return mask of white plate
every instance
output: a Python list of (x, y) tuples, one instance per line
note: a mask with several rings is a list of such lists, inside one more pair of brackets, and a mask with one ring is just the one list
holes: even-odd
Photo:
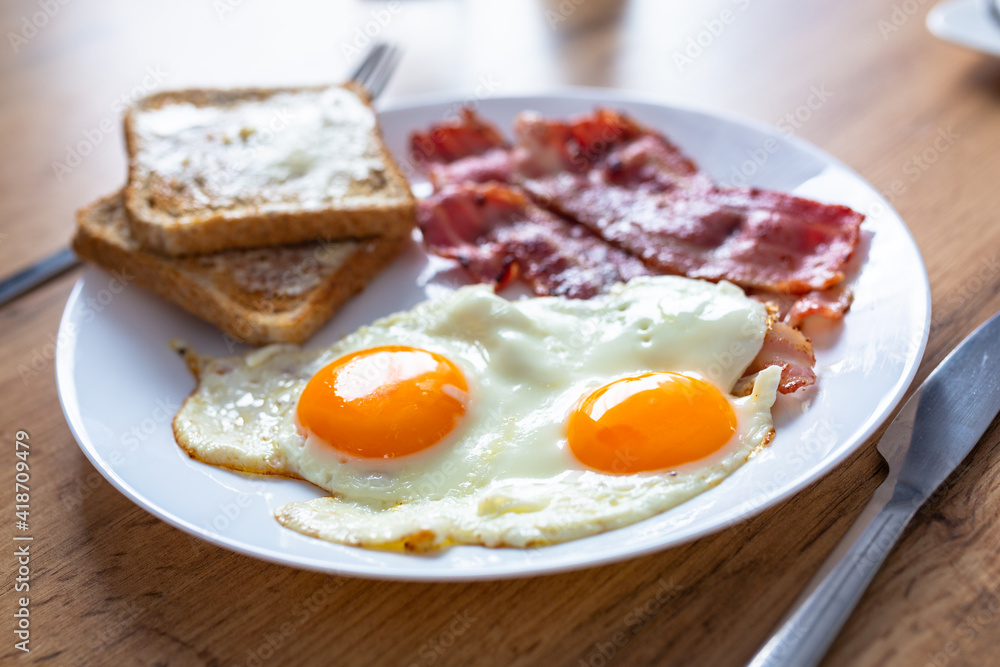
[[(112, 275), (90, 267), (73, 290), (61, 322), (56, 361), (58, 389), (68, 423), (86, 455), (111, 483), (146, 510), (181, 529), (229, 549), (295, 567), (374, 578), (421, 580), (473, 580), (549, 573), (605, 563), (659, 550), (723, 529), (783, 500), (823, 476), (862, 444), (894, 408), (912, 378), (926, 342), (929, 318), (929, 287), (920, 255), (905, 225), (871, 185), (825, 153), (775, 129), (741, 119), (609, 90), (571, 89), (553, 94), (481, 100), (480, 111), (507, 129), (517, 112), (530, 108), (558, 118), (587, 111), (598, 104), (613, 105), (664, 131), (719, 180), (730, 181), (742, 166), (752, 183), (847, 205), (869, 213), (861, 251), (867, 262), (854, 282), (856, 299), (843, 327), (814, 326), (807, 331), (816, 343), (820, 384), (804, 398), (782, 397), (774, 410), (777, 434), (770, 447), (717, 487), (665, 513), (631, 526), (566, 544), (525, 550), (462, 546), (423, 556), (351, 548), (310, 538), (281, 527), (271, 516), (277, 505), (322, 495), (307, 482), (247, 476), (190, 460), (174, 442), (170, 426), (172, 413), (193, 387), (193, 380), (181, 360), (167, 348), (170, 338), (182, 337), (203, 353), (227, 354), (227, 342), (218, 330), (139, 288), (121, 288)], [(323, 346), (378, 317), (406, 308), (455, 283), (455, 272), (438, 272), (447, 262), (428, 259), (415, 244), (311, 340), (310, 346)], [(402, 156), (409, 131), (438, 121), (456, 109), (457, 98), (437, 96), (383, 110), (380, 115), (390, 149)]]
[(1000, 24), (993, 14), (989, 4), (994, 0), (947, 0), (935, 6), (927, 15), (927, 26), (931, 33), (944, 40), (994, 55), (1000, 56)]

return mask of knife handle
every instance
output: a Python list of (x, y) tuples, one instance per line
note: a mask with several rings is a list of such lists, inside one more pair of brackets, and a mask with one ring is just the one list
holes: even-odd
[[(854, 539), (850, 532), (832, 553), (805, 591), (810, 591), (800, 599), (782, 625), (749, 663), (749, 667), (811, 667), (818, 664), (839, 632), (886, 557), (920, 506), (912, 502), (896, 503), (890, 502), (879, 510), (842, 557), (842, 545)], [(876, 494), (873, 503), (885, 502)]]
[(15, 275), (0, 282), (0, 307), (47, 281), (76, 266), (79, 262), (71, 249), (66, 248), (47, 257), (23, 270)]

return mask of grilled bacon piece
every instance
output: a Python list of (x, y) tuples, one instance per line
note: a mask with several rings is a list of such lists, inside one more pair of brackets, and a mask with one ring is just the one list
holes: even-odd
[(853, 293), (845, 285), (838, 285), (829, 289), (812, 291), (802, 295), (793, 295), (762, 291), (754, 291), (747, 293), (751, 297), (763, 302), (772, 304), (777, 308), (779, 319), (789, 325), (797, 328), (808, 316), (817, 315), (830, 320), (840, 320), (849, 309), (853, 299)]
[(680, 189), (703, 189), (711, 185), (711, 180), (699, 170), (696, 164), (664, 136), (613, 110), (598, 108), (591, 114), (578, 117), (567, 122), (547, 119), (534, 112), (521, 113), (516, 120), (514, 127), (517, 144), (514, 153), (518, 181), (560, 176), (569, 173), (584, 176), (586, 182), (602, 182), (620, 187), (638, 189), (648, 192), (662, 192)]
[(506, 149), (510, 146), (496, 127), (482, 119), (470, 107), (463, 107), (460, 111), (459, 116), (435, 125), (425, 132), (414, 132), (410, 139), (411, 157), (420, 165), (447, 164), (466, 157), (479, 155), (496, 148)]
[(781, 393), (792, 393), (800, 389), (814, 384), (816, 380), (814, 351), (811, 343), (802, 332), (782, 322), (776, 321), (770, 324), (760, 351), (745, 371), (733, 390), (734, 395), (746, 395), (750, 393), (757, 373), (765, 368), (776, 365), (781, 367), (781, 377), (778, 390)]
[(607, 241), (641, 258), (654, 271), (716, 281), (725, 279), (744, 287), (784, 293), (801, 294), (834, 286), (844, 279), (843, 267), (857, 246), (862, 215), (844, 206), (832, 206), (771, 191), (748, 188), (714, 188), (706, 190), (651, 193), (556, 176), (525, 181), (524, 186), (537, 202), (545, 202), (549, 208), (588, 227)]
[(616, 112), (600, 108), (593, 113), (567, 122), (547, 120), (535, 114), (524, 114), (514, 123), (518, 141), (514, 159), (522, 187), (540, 204), (590, 228), (607, 241), (641, 258), (653, 271), (711, 280), (728, 280), (744, 287), (797, 294), (825, 289), (843, 281), (843, 267), (857, 246), (863, 215), (843, 206), (831, 205), (759, 188), (727, 188), (715, 185), (679, 149), (657, 133)]
[(417, 218), (426, 246), (436, 254), (457, 260), (477, 280), (501, 287), (519, 274), (538, 295), (558, 295), (574, 298), (588, 298), (602, 292), (609, 286), (650, 272), (642, 262), (627, 253), (608, 244), (582, 226), (574, 224), (535, 206), (520, 191), (494, 183), (482, 185), (468, 184), (451, 186), (418, 203)]
[[(460, 120), (442, 124), (414, 138), (414, 145), (432, 143), (430, 174), (437, 189), (458, 182), (498, 181), (523, 186), (535, 204), (582, 224), (607, 241), (640, 258), (653, 272), (733, 282), (747, 288), (799, 295), (826, 289), (843, 281), (843, 267), (857, 246), (862, 215), (844, 206), (828, 205), (791, 195), (754, 188), (726, 188), (715, 185), (681, 150), (660, 134), (615, 111), (604, 109), (568, 121), (548, 120), (533, 112), (520, 115), (515, 124), (517, 147), (507, 147), (497, 129), (466, 109)], [(834, 314), (838, 311), (811, 306), (811, 312)]]

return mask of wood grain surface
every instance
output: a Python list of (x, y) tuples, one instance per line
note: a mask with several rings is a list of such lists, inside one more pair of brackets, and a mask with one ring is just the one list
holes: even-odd
[[(24, 266), (67, 243), (76, 208), (118, 187), (125, 179), (119, 105), (130, 96), (167, 88), (311, 83), (340, 78), (349, 68), (353, 43), (374, 20), (381, 36), (403, 44), (407, 55), (385, 98), (442, 90), (510, 93), (563, 84), (584, 84), (650, 91), (780, 124), (820, 91), (823, 101), (795, 120), (795, 132), (845, 161), (890, 197), (922, 249), (931, 283), (934, 315), (919, 381), (961, 338), (1000, 307), (1000, 187), (1000, 61), (938, 41), (923, 26), (930, 0), (816, 0), (604, 1), (598, 0), (413, 0), (397, 3), (288, 0), (180, 0), (136, 3), (123, 0), (9, 0), (0, 8), (4, 37), (0, 52), (0, 266), (5, 273)], [(752, 655), (886, 474), (872, 440), (826, 478), (787, 502), (728, 530), (673, 550), (581, 572), (521, 580), (443, 585), (375, 582), (333, 577), (272, 565), (203, 543), (152, 517), (115, 490), (92, 467), (73, 440), (58, 404), (51, 360), (60, 315), (76, 276), (71, 273), (0, 310), (0, 387), (4, 540), (13, 535), (14, 433), (24, 428), (31, 436), (31, 653), (14, 649), (16, 557), (2, 554), (0, 658), (3, 664), (106, 665), (741, 665)], [(1000, 665), (1000, 431), (995, 424), (972, 455), (919, 513), (832, 648), (824, 665)], [(66, 151), (82, 141), (93, 145), (77, 162)]]

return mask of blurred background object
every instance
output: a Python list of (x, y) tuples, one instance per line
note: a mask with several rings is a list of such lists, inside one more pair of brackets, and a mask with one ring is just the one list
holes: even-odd
[(996, 56), (1000, 56), (1000, 0), (943, 0), (932, 9), (927, 18), (928, 29), (939, 38)]

